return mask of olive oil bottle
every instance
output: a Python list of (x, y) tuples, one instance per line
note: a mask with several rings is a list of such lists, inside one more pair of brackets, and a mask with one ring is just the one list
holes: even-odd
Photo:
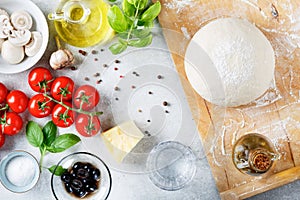
[(105, 42), (113, 37), (113, 30), (111, 29), (107, 20), (107, 13), (110, 6), (102, 0), (63, 0), (55, 12), (49, 14), (48, 17), (50, 20), (54, 20), (55, 29), (62, 40), (71, 45), (79, 47), (85, 47), (92, 46), (101, 42)]

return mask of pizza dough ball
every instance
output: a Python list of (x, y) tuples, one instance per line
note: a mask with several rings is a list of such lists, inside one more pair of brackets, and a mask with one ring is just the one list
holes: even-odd
[(213, 21), (207, 24), (196, 33), (192, 39), (187, 49), (185, 57), (185, 68), (187, 76), (192, 86), (203, 98), (212, 103), (220, 106), (233, 107), (247, 104), (253, 101), (265, 93), (270, 86), (271, 82), (274, 78), (275, 58), (273, 49), (269, 41), (259, 29), (254, 25), (245, 20), (233, 18), (222, 18)]

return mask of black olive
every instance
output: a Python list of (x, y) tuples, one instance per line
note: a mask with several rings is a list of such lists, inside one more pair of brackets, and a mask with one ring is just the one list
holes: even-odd
[(70, 184), (69, 183), (65, 183), (65, 188), (68, 193), (72, 193), (73, 191), (73, 190)]
[(73, 192), (74, 195), (80, 198), (82, 198), (87, 195), (87, 192), (86, 191), (81, 189), (82, 190), (77, 190)]
[(95, 169), (92, 171), (92, 175), (93, 179), (97, 181), (100, 180), (100, 174), (101, 174), (99, 169)]
[(73, 166), (72, 169), (76, 171), (77, 169), (82, 168), (83, 168), (84, 164), (85, 163), (80, 162), (76, 162)]
[(71, 186), (74, 190), (80, 190), (83, 186), (82, 182), (80, 182), (82, 181), (78, 179), (74, 179), (73, 181), (72, 179)]
[(96, 184), (94, 183), (90, 183), (89, 185), (86, 185), (85, 189), (87, 190), (85, 191), (91, 192), (95, 192), (98, 188)]
[(78, 169), (76, 175), (77, 173), (77, 177), (83, 179), (90, 177), (89, 176), (89, 174), (87, 170), (85, 169)]
[(71, 176), (69, 172), (66, 172), (61, 175), (61, 180), (66, 183), (69, 183), (71, 180)]
[(82, 168), (88, 171), (86, 172), (90, 172), (94, 167), (89, 163), (85, 163), (84, 167)]

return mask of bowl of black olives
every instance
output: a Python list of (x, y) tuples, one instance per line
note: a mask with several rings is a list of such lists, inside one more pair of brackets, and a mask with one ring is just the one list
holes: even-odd
[(52, 175), (51, 180), (51, 187), (54, 197), (58, 200), (71, 200), (75, 199), (94, 200), (106, 200), (111, 190), (111, 186), (112, 182), (110, 172), (106, 164), (98, 157), (90, 153), (86, 152), (77, 152), (69, 155), (65, 157), (58, 162), (57, 166)]

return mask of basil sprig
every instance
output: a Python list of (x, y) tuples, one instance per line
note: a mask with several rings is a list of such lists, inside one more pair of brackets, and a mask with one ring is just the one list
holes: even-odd
[(118, 38), (118, 42), (111, 45), (109, 49), (114, 54), (118, 54), (126, 50), (128, 46), (140, 47), (144, 47), (149, 45), (152, 41), (152, 35), (151, 31), (153, 27), (153, 22), (159, 14), (161, 10), (161, 5), (159, 1), (153, 4), (148, 5), (148, 0), (123, 0), (122, 9), (115, 5), (110, 8), (107, 15), (109, 24), (114, 30), (117, 34)]
[(28, 141), (32, 146), (40, 148), (39, 149), (41, 154), (40, 163), (39, 161), (40, 169), (41, 169), (44, 157), (47, 152), (56, 153), (62, 152), (78, 143), (81, 139), (79, 137), (75, 135), (70, 133), (64, 134), (58, 136), (57, 133), (57, 126), (51, 121), (49, 121), (42, 129), (36, 122), (32, 121), (29, 121), (26, 127), (26, 137)]

